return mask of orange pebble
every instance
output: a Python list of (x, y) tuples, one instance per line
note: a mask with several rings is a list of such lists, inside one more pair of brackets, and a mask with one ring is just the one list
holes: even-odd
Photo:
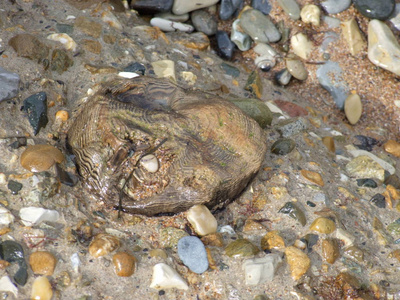
[(68, 112), (64, 110), (59, 110), (61, 111), (57, 111), (56, 115), (56, 119), (60, 119), (63, 122), (67, 121), (69, 117), (69, 116)]

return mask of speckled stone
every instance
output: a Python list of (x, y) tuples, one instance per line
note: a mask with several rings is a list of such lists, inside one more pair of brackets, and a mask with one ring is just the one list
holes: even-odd
[(276, 130), (280, 133), (282, 137), (286, 138), (287, 137), (293, 136), (297, 134), (306, 130), (307, 130), (308, 126), (306, 119), (305, 119), (301, 117), (297, 118), (294, 118), (286, 120), (281, 121), (275, 125)]
[(293, 246), (290, 246), (285, 249), (285, 253), (287, 261), (290, 267), (292, 279), (296, 280), (300, 279), (307, 271), (310, 267), (311, 266), (311, 262), (307, 255), (304, 252), (297, 248)]
[(244, 31), (256, 42), (261, 42), (266, 43), (279, 41), (281, 39), (281, 35), (276, 27), (269, 18), (259, 11), (255, 9), (249, 9), (241, 13), (240, 20), (240, 24)]
[(313, 230), (321, 233), (328, 234), (329, 234), (335, 231), (336, 227), (335, 223), (331, 220), (327, 218), (323, 217), (318, 217), (320, 218), (315, 219), (311, 225), (310, 226), (310, 230)]
[(385, 176), (385, 169), (378, 163), (371, 158), (365, 155), (361, 155), (351, 160), (346, 166), (346, 171), (352, 176), (360, 178), (376, 178), (384, 182)]
[(392, 14), (395, 8), (395, 0), (353, 0), (354, 5), (357, 10), (363, 15), (370, 19), (387, 20)]
[(183, 263), (193, 272), (198, 274), (202, 274), (207, 270), (209, 266), (206, 249), (205, 249), (204, 245), (200, 239), (194, 236), (187, 236), (180, 239), (177, 246), (178, 254)]

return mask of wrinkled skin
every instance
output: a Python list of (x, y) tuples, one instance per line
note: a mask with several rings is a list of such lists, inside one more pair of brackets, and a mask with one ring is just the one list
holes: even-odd
[[(236, 106), (217, 96), (197, 91), (187, 91), (165, 80), (146, 77), (138, 77), (133, 79), (119, 79), (106, 84), (101, 90), (85, 103), (68, 131), (68, 141), (76, 160), (78, 169), (86, 185), (105, 202), (109, 208), (117, 206), (121, 198), (122, 211), (152, 216), (157, 214), (181, 212), (196, 204), (203, 204), (211, 208), (220, 208), (240, 194), (259, 169), (266, 151), (266, 147), (264, 133), (255, 121), (247, 116)], [(150, 153), (157, 157), (160, 167), (155, 173), (148, 172), (142, 165), (141, 161), (143, 156)]]

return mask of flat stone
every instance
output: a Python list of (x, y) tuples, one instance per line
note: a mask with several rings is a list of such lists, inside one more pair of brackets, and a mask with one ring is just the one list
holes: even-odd
[(172, 8), (172, 12), (177, 15), (185, 14), (186, 13), (199, 9), (211, 6), (217, 3), (220, 0), (203, 0), (199, 1), (195, 0), (174, 0), (174, 3)]
[(372, 203), (379, 208), (385, 208), (386, 206), (386, 200), (384, 195), (377, 193), (379, 194), (375, 194), (370, 200), (371, 204)]
[[(188, 21), (190, 17), (191, 16), (187, 13), (180, 15), (176, 15), (170, 12), (166, 12), (162, 13), (158, 13), (153, 16), (169, 20), (171, 21), (184, 22)], [(201, 11), (200, 9), (199, 11)]]
[(368, 27), (368, 57), (370, 61), (376, 65), (397, 75), (400, 76), (400, 46), (396, 38), (390, 29), (386, 24), (381, 21), (377, 20), (370, 20)]
[(312, 230), (325, 234), (329, 234), (335, 231), (336, 230), (336, 226), (334, 222), (331, 220), (327, 218), (323, 217), (318, 217), (320, 218), (315, 219), (311, 225), (310, 226), (310, 230)]
[(64, 33), (69, 35), (73, 33), (74, 31), (74, 27), (72, 25), (66, 24), (57, 23), (56, 26), (57, 31), (60, 33)]
[(171, 10), (174, 1), (172, 0), (135, 0), (137, 1), (132, 1), (130, 5), (132, 9), (136, 10), (137, 11), (141, 14), (148, 15), (150, 15), (158, 13), (167, 12)]
[(17, 96), (20, 79), (19, 75), (15, 73), (7, 71), (7, 70), (1, 67), (0, 68), (0, 102), (4, 100), (7, 100)]
[(396, 170), (393, 166), (393, 165), (384, 160), (372, 153), (364, 150), (360, 150), (356, 149), (354, 150), (350, 149), (348, 150), (353, 156), (357, 157), (362, 156), (366, 156), (368, 157), (377, 163), (378, 163), (379, 166), (391, 174), (394, 174)]
[(359, 120), (362, 114), (362, 105), (360, 96), (357, 94), (350, 94), (346, 99), (344, 105), (344, 110), (347, 120), (348, 118), (349, 123), (353, 125), (357, 123)]
[(178, 250), (178, 254), (183, 263), (193, 272), (198, 274), (202, 274), (207, 270), (209, 266), (206, 249), (205, 249), (204, 245), (200, 239), (194, 236), (187, 236), (182, 238), (178, 241), (178, 245), (177, 250)]
[(191, 13), (191, 20), (195, 29), (200, 32), (202, 32), (208, 36), (212, 36), (212, 35), (216, 34), (218, 27), (217, 19), (216, 17), (205, 10), (198, 10)]
[(304, 108), (292, 102), (287, 101), (283, 100), (274, 100), (275, 104), (283, 111), (289, 115), (291, 117), (306, 116), (308, 115), (308, 111)]
[(258, 10), (264, 14), (267, 15), (269, 14), (272, 8), (272, 5), (270, 4), (270, 0), (252, 0), (251, 4), (252, 8)]
[(285, 255), (291, 271), (291, 275), (294, 280), (296, 280), (300, 279), (302, 275), (304, 275), (310, 267), (311, 265), (311, 261), (305, 253), (301, 250), (293, 246), (290, 246), (285, 249)]
[(210, 41), (208, 37), (204, 33), (200, 32), (195, 32), (190, 34), (182, 33), (182, 36), (176, 33), (173, 34), (175, 35), (169, 36), (175, 43), (180, 44), (187, 48), (192, 49), (200, 50), (204, 50), (208, 49), (210, 45)]
[(75, 21), (74, 26), (85, 34), (95, 38), (99, 38), (101, 34), (102, 30), (102, 26), (100, 23), (93, 21), (89, 18), (84, 16), (79, 16)]
[(29, 145), (26, 149), (21, 155), (20, 161), (22, 167), (32, 172), (42, 172), (47, 170), (56, 163), (60, 163), (64, 160), (64, 156), (61, 151), (54, 147), (50, 145), (42, 144), (36, 145)]
[(308, 72), (304, 65), (304, 63), (294, 55), (289, 54), (285, 59), (286, 67), (292, 76), (301, 81), (306, 80), (308, 76)]
[(265, 129), (266, 127), (271, 125), (273, 118), (273, 114), (265, 103), (257, 99), (251, 98), (228, 98), (229, 101), (234, 104), (238, 107), (245, 113), (252, 118), (259, 124), (261, 128)]
[(291, 45), (294, 53), (298, 56), (305, 60), (307, 60), (309, 57), (311, 53), (313, 47), (312, 43), (304, 33), (299, 33), (297, 34), (292, 36), (291, 39)]
[(376, 178), (384, 182), (384, 175), (385, 171), (380, 164), (375, 161), (371, 158), (365, 155), (362, 155), (355, 158), (346, 165), (346, 171), (351, 175), (356, 177), (363, 178), (369, 177)]
[(266, 256), (259, 258), (254, 258), (248, 259), (243, 262), (242, 268), (245, 274), (245, 281), (247, 285), (257, 285), (262, 284), (269, 281), (272, 281), (275, 275), (276, 270), (278, 266), (282, 261), (281, 255), (277, 253), (272, 254), (267, 254)]
[(328, 27), (332, 29), (332, 28), (336, 28), (340, 26), (341, 22), (341, 20), (337, 18), (329, 16), (322, 16), (322, 18), (323, 22), (327, 24)]
[(164, 263), (157, 263), (153, 268), (152, 280), (150, 286), (152, 288), (160, 290), (174, 288), (186, 290), (189, 288), (187, 284), (178, 273), (178, 272), (171, 267)]
[(29, 263), (33, 272), (36, 274), (48, 276), (52, 276), (57, 262), (56, 257), (51, 253), (47, 251), (39, 251), (32, 253), (29, 258)]
[(256, 42), (260, 42), (264, 43), (275, 42), (279, 41), (281, 38), (281, 34), (276, 27), (268, 17), (259, 11), (255, 9), (249, 9), (241, 13), (240, 20), (240, 25), (245, 32)]
[(390, 21), (397, 30), (400, 30), (400, 3), (398, 3), (395, 5), (395, 9), (390, 19)]
[(225, 74), (230, 76), (234, 78), (235, 78), (239, 77), (240, 73), (240, 70), (234, 66), (224, 62), (222, 62), (220, 66), (223, 71), (224, 69)]
[(278, 5), (280, 6), (291, 19), (296, 20), (300, 19), (300, 7), (296, 0), (277, 0)]
[(232, 23), (231, 36), (230, 35), (231, 40), (241, 51), (245, 51), (249, 50), (252, 44), (252, 41), (249, 35), (243, 31), (243, 30), (240, 26), (240, 19), (237, 19)]
[(9, 40), (9, 45), (17, 52), (18, 56), (29, 58), (29, 59), (41, 61), (47, 58), (50, 50), (49, 46), (39, 40), (36, 36), (29, 34), (20, 34), (13, 37)]
[(22, 223), (26, 226), (33, 226), (38, 225), (43, 222), (54, 222), (58, 221), (60, 214), (55, 210), (46, 209), (38, 207), (25, 207), (20, 209), (19, 214)]
[(150, 24), (153, 26), (160, 28), (162, 31), (167, 32), (173, 32), (178, 31), (191, 33), (194, 29), (194, 27), (188, 24), (168, 20), (157, 17), (155, 17), (150, 20)]
[(301, 9), (300, 16), (302, 21), (307, 24), (312, 24), (312, 25), (317, 27), (320, 26), (320, 21), (321, 11), (319, 7), (313, 4), (307, 4)]
[(354, 6), (360, 13), (368, 18), (372, 19), (385, 20), (389, 19), (394, 11), (395, 7), (395, 0), (353, 0)]
[(321, 5), (328, 14), (337, 14), (347, 9), (348, 9), (351, 4), (351, 0), (328, 0), (323, 2), (322, 1)]
[(367, 44), (361, 32), (355, 19), (356, 18), (352, 18), (349, 20), (341, 23), (342, 34), (346, 41), (348, 45), (350, 52), (353, 56), (356, 55), (365, 48)]
[(33, 129), (34, 135), (37, 135), (41, 128), (43, 128), (47, 125), (48, 121), (47, 112), (47, 96), (45, 92), (40, 92), (30, 96), (24, 100), (23, 105), (23, 111), (27, 112), (29, 122)]
[(323, 143), (326, 147), (331, 153), (335, 153), (335, 142), (333, 137), (327, 136), (328, 137), (323, 137), (322, 140)]
[(235, 45), (230, 39), (230, 38), (227, 32), (219, 30), (216, 34), (218, 55), (225, 59), (229, 60), (232, 58)]
[(202, 205), (195, 205), (187, 211), (187, 218), (189, 222), (193, 227), (195, 231), (198, 235), (203, 236), (217, 232), (217, 221), (210, 211), (206, 206)]
[(361, 179), (357, 179), (356, 181), (358, 186), (360, 187), (377, 188), (378, 184), (377, 186), (377, 182), (370, 178), (365, 178)]

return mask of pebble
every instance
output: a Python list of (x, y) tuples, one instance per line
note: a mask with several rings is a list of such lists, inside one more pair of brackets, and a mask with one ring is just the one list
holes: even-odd
[(197, 1), (189, 0), (174, 0), (172, 11), (174, 14), (179, 15), (187, 13), (192, 11), (211, 6), (217, 3), (220, 0), (203, 0)]
[(378, 193), (373, 196), (370, 201), (372, 203), (379, 208), (385, 208), (386, 206), (386, 200), (384, 195)]
[(322, 241), (321, 249), (322, 251), (322, 256), (324, 260), (330, 264), (332, 264), (339, 258), (340, 254), (339, 247), (338, 243), (336, 239), (327, 238)]
[(289, 83), (292, 76), (289, 71), (285, 68), (275, 74), (274, 78), (278, 84), (282, 85), (283, 86), (287, 85)]
[(56, 120), (58, 120), (60, 122), (65, 122), (69, 119), (69, 115), (67, 111), (63, 110), (58, 110), (60, 111), (57, 111), (55, 116)]
[(56, 30), (60, 33), (64, 33), (69, 35), (73, 33), (74, 31), (74, 27), (72, 25), (66, 24), (57, 23), (56, 26)]
[(244, 89), (250, 92), (252, 96), (256, 97), (260, 99), (261, 99), (262, 95), (262, 84), (261, 79), (256, 69), (250, 73), (250, 74), (245, 85)]
[(134, 274), (136, 263), (136, 258), (132, 255), (128, 253), (124, 252), (117, 252), (117, 253), (113, 255), (113, 259), (112, 259), (116, 275), (120, 276), (121, 277), (128, 277)]
[(9, 180), (7, 186), (7, 187), (11, 192), (13, 195), (17, 195), (20, 190), (22, 189), (23, 185), (19, 182), (13, 180)]
[(368, 18), (372, 19), (385, 20), (389, 19), (394, 11), (395, 7), (395, 0), (353, 0), (354, 5), (357, 10), (363, 15)]
[(209, 209), (204, 205), (196, 205), (192, 207), (187, 211), (187, 218), (189, 222), (192, 226), (197, 234), (201, 236), (204, 236), (209, 234), (216, 233), (217, 229), (217, 221), (215, 217), (211, 213)]
[(28, 276), (27, 269), (27, 264), (26, 264), (23, 250), (22, 246), (18, 243), (10, 240), (7, 240), (0, 243), (0, 258), (10, 263), (17, 263), (19, 267), (13, 278), (15, 282), (19, 285), (23, 286), (26, 284)]
[(210, 36), (215, 35), (218, 29), (218, 26), (217, 19), (215, 16), (204, 10), (198, 10), (191, 13), (191, 20), (195, 29), (200, 32), (202, 32), (208, 36)]
[(237, 68), (231, 65), (224, 62), (222, 62), (220, 66), (224, 71), (226, 75), (228, 75), (234, 78), (235, 78), (239, 77), (240, 73), (240, 70)]
[(276, 125), (276, 130), (280, 133), (282, 137), (286, 138), (287, 137), (293, 136), (297, 134), (306, 130), (307, 130), (308, 126), (305, 119), (301, 117), (297, 118), (294, 118), (286, 120), (281, 121), (277, 124)]
[(336, 150), (335, 145), (334, 138), (333, 138), (329, 136), (325, 137), (323, 137), (322, 140), (323, 143), (326, 147), (331, 153), (335, 153)]
[(329, 16), (323, 16), (322, 18), (323, 20), (327, 25), (330, 29), (339, 27), (341, 23), (341, 21), (340, 19)]
[(249, 35), (244, 32), (240, 26), (240, 20), (238, 19), (232, 23), (231, 34), (230, 38), (232, 42), (237, 46), (239, 50), (244, 51), (245, 51), (249, 50), (252, 44), (252, 41)]
[(293, 202), (286, 202), (284, 206), (279, 210), (279, 213), (287, 214), (290, 217), (297, 221), (304, 227), (307, 221), (307, 220), (303, 211)]
[(291, 271), (291, 275), (294, 280), (297, 280), (301, 278), (301, 276), (305, 274), (310, 267), (311, 266), (311, 262), (307, 255), (304, 252), (297, 248), (293, 246), (290, 246), (285, 249), (285, 255)]
[[(74, 62), (73, 61), (68, 55), (65, 49), (56, 49), (52, 52), (51, 59), (51, 70), (57, 72), (58, 74), (62, 74), (64, 72), (70, 67), (72, 66)], [(90, 43), (92, 44), (87, 45), (83, 44), (84, 47), (88, 47), (87, 50), (97, 54), (101, 52), (101, 47), (102, 47), (100, 43), (96, 41), (90, 41)], [(84, 40), (82, 42), (88, 41), (90, 40)]]
[(47, 125), (48, 121), (47, 112), (47, 96), (45, 92), (40, 92), (30, 96), (24, 100), (23, 105), (23, 109), (28, 115), (28, 120), (34, 131), (34, 135), (37, 135), (41, 128), (43, 128)]
[(308, 180), (322, 187), (324, 186), (324, 182), (321, 175), (318, 173), (313, 171), (305, 170), (301, 170), (301, 175)]
[(266, 256), (258, 258), (254, 258), (248, 259), (243, 262), (242, 268), (245, 274), (245, 281), (247, 285), (257, 285), (262, 284), (268, 281), (272, 281), (275, 275), (276, 270), (282, 261), (281, 255), (277, 253), (267, 254)]
[(18, 289), (12, 282), (8, 276), (2, 276), (0, 280), (0, 291), (4, 292), (8, 292), (13, 294), (17, 300), (18, 298)]
[(146, 68), (143, 64), (136, 62), (132, 63), (131, 63), (124, 68), (123, 71), (125, 72), (129, 72), (136, 73), (140, 75), (145, 75), (146, 69)]
[(351, 4), (351, 0), (328, 0), (323, 2), (322, 1), (321, 5), (325, 11), (329, 14), (337, 14), (349, 8)]
[(59, 42), (63, 45), (66, 50), (70, 50), (74, 52), (75, 52), (77, 48), (77, 44), (76, 43), (68, 34), (64, 33), (55, 33), (48, 36), (47, 35), (47, 39)]
[(40, 41), (36, 36), (29, 34), (19, 34), (9, 39), (9, 45), (17, 52), (18, 56), (25, 57), (33, 60), (42, 61), (48, 57), (49, 51), (49, 47), (45, 44)]
[(156, 156), (152, 154), (150, 154), (143, 156), (140, 160), (140, 165), (149, 172), (152, 173), (153, 173), (157, 172), (159, 168), (159, 164), (158, 160)]
[(171, 10), (174, 0), (139, 0), (135, 1), (132, 1), (130, 5), (132, 9), (133, 9), (139, 12), (140, 14), (149, 15), (158, 13), (167, 12)]
[(279, 231), (275, 230), (273, 230), (264, 235), (261, 240), (261, 248), (264, 252), (264, 250), (279, 249), (284, 249), (285, 247), (285, 243), (284, 239), (280, 236)]
[(161, 247), (166, 248), (173, 248), (177, 247), (178, 241), (183, 237), (188, 236), (188, 233), (185, 231), (177, 228), (171, 227), (166, 227), (161, 230), (160, 237), (160, 241)]
[(161, 61), (152, 62), (151, 64), (154, 70), (155, 75), (159, 78), (165, 78), (169, 79), (174, 82), (176, 82), (175, 71), (175, 65), (174, 61), (170, 60), (159, 60)]
[[(169, 36), (175, 42), (182, 45), (187, 48), (192, 49), (203, 51), (209, 48), (210, 44), (210, 40), (209, 39), (204, 33), (200, 32), (196, 32), (188, 35), (187, 34), (183, 35), (175, 35)], [(208, 60), (209, 60), (209, 56), (208, 58), (204, 58)]]
[(219, 15), (221, 20), (226, 20), (230, 19), (233, 15), (243, 4), (243, 0), (221, 0), (220, 5)]
[(31, 299), (38, 300), (51, 300), (53, 293), (52, 287), (49, 281), (46, 276), (40, 276), (35, 279), (32, 285), (31, 295)]
[(258, 10), (264, 14), (267, 15), (269, 14), (272, 8), (272, 5), (270, 4), (270, 0), (252, 0), (251, 6), (255, 9)]
[(162, 249), (153, 249), (149, 251), (149, 255), (152, 257), (160, 258), (166, 260), (168, 257), (167, 252)]
[[(100, 54), (102, 50), (102, 45), (97, 41), (88, 39), (84, 39), (80, 42), (82, 43), (82, 47), (87, 51), (96, 54)], [(63, 73), (59, 71), (64, 71), (68, 68), (61, 67), (57, 69), (60, 74)], [(60, 64), (61, 66), (63, 65), (61, 64)]]
[(293, 151), (296, 145), (294, 141), (292, 139), (284, 138), (280, 138), (276, 142), (275, 141), (271, 147), (271, 152), (277, 155), (286, 155)]
[(366, 42), (361, 32), (355, 19), (356, 18), (351, 18), (350, 20), (342, 22), (341, 24), (342, 34), (346, 41), (348, 45), (350, 52), (354, 57), (356, 55), (366, 47)]
[(89, 18), (84, 16), (80, 16), (75, 20), (74, 27), (86, 34), (94, 38), (100, 38), (100, 36), (102, 32), (102, 26), (100, 23), (93, 21)]
[(230, 39), (230, 38), (227, 32), (219, 30), (216, 34), (217, 46), (217, 50), (218, 55), (224, 59), (230, 60), (232, 58), (235, 45)]
[(228, 100), (232, 103), (238, 107), (249, 116), (255, 120), (260, 126), (260, 127), (264, 129), (271, 125), (273, 118), (273, 114), (265, 103), (257, 99), (251, 98), (229, 98)]
[(121, 23), (118, 19), (111, 11), (107, 10), (101, 13), (101, 20), (113, 28), (121, 31), (123, 28), (122, 24)]
[(172, 21), (166, 19), (158, 18), (160, 17), (155, 17), (150, 20), (150, 23), (152, 26), (160, 28), (162, 31), (167, 32), (173, 32), (178, 31), (190, 33), (194, 30), (194, 27), (188, 24)]
[(304, 65), (302, 61), (300, 60), (294, 55), (289, 54), (285, 59), (286, 67), (290, 74), (295, 78), (302, 81), (306, 80), (308, 76), (308, 72)]
[(276, 27), (269, 18), (261, 12), (255, 9), (249, 9), (241, 13), (240, 20), (240, 25), (245, 32), (256, 42), (260, 42), (264, 43), (275, 42), (279, 41), (281, 38), (281, 34)]
[(64, 156), (61, 151), (54, 147), (50, 145), (38, 144), (40, 145), (29, 145), (26, 149), (21, 155), (20, 162), (22, 167), (26, 169), (31, 172), (42, 172), (47, 170), (56, 163), (60, 163), (64, 160)]
[(398, 219), (388, 225), (387, 228), (388, 232), (392, 235), (395, 236), (399, 236), (400, 234), (400, 219)]
[(277, 3), (285, 12), (291, 19), (296, 20), (300, 19), (300, 9), (299, 4), (295, 1), (297, 0), (277, 0)]
[(348, 118), (349, 123), (353, 125), (357, 123), (361, 117), (362, 113), (362, 105), (361, 100), (359, 95), (354, 93), (355, 94), (350, 94), (346, 99), (344, 103), (344, 110), (347, 120)]
[(181, 238), (178, 242), (178, 254), (183, 263), (193, 272), (198, 274), (202, 274), (208, 269), (209, 265), (206, 249), (205, 249), (204, 245), (200, 239), (194, 236), (188, 236)]
[(315, 219), (311, 225), (310, 226), (310, 230), (312, 230), (316, 231), (320, 233), (329, 234), (335, 231), (336, 230), (336, 226), (334, 222), (331, 220), (327, 218), (323, 217), (318, 217), (320, 218)]
[(397, 3), (395, 6), (395, 7), (394, 14), (393, 12), (391, 19), (390, 17), (390, 21), (397, 30), (400, 30), (400, 3)]
[(152, 280), (150, 286), (152, 288), (160, 290), (174, 288), (186, 290), (189, 288), (187, 284), (178, 273), (178, 272), (171, 267), (164, 263), (157, 263), (153, 268)]
[(13, 98), (18, 95), (18, 90), (20, 79), (19, 75), (15, 73), (8, 71), (0, 66), (0, 102), (4, 100), (7, 100)]
[(397, 157), (400, 157), (400, 143), (397, 142), (393, 140), (389, 140), (383, 145), (383, 149), (387, 152)]
[(364, 252), (359, 248), (355, 246), (349, 246), (351, 247), (347, 247), (344, 251), (344, 254), (352, 259), (357, 261), (361, 263), (364, 261)]
[(51, 253), (47, 251), (39, 251), (32, 253), (29, 258), (29, 263), (33, 272), (33, 273), (41, 275), (52, 276), (57, 262), (56, 257)]
[[(165, 12), (161, 13), (158, 13), (153, 16), (169, 20), (171, 21), (182, 22), (182, 23), (188, 21), (190, 17), (191, 16), (187, 13), (180, 15), (176, 15), (170, 12)], [(147, 2), (146, 0), (145, 2)], [(201, 11), (200, 9), (199, 11)]]
[(279, 99), (274, 101), (275, 103), (278, 107), (292, 118), (300, 116), (306, 116), (308, 115), (308, 111), (304, 108), (301, 106), (289, 101), (281, 100), (280, 101)]
[(202, 237), (201, 239), (204, 245), (218, 247), (223, 247), (223, 237), (221, 233), (219, 231), (218, 233), (210, 234), (207, 235)]
[(384, 22), (377, 20), (370, 20), (368, 27), (368, 57), (370, 61), (374, 64), (399, 76), (400, 76), (400, 46), (396, 38), (388, 26)]
[[(371, 153), (364, 150), (348, 150), (349, 153), (356, 157), (361, 156), (366, 156), (370, 158), (374, 161), (382, 168), (387, 171), (391, 174), (394, 174), (395, 172), (395, 168), (391, 164), (384, 160)], [(381, 179), (382, 181), (385, 179)], [(369, 177), (374, 177), (372, 176), (371, 176)]]
[(366, 187), (373, 188), (377, 188), (378, 185), (377, 184), (372, 178), (367, 178), (363, 179), (357, 179), (356, 182), (357, 180), (357, 185), (360, 187)]
[(319, 27), (320, 25), (320, 21), (321, 11), (319, 7), (313, 4), (307, 4), (301, 9), (300, 16), (302, 21), (307, 24), (311, 24), (316, 27)]
[(357, 148), (363, 150), (371, 152), (372, 151), (374, 146), (375, 146), (380, 142), (374, 138), (362, 135), (355, 135), (354, 137), (358, 140), (359, 140), (361, 144), (354, 144)]
[(120, 244), (120, 242), (118, 238), (112, 235), (108, 234), (101, 233), (101, 234), (96, 235), (89, 245), (89, 251), (90, 255), (96, 258), (106, 255), (119, 248)]
[(260, 68), (262, 71), (266, 72), (273, 68), (276, 64), (276, 59), (278, 55), (278, 54), (272, 47), (267, 44), (263, 43), (257, 43), (257, 44), (253, 49), (253, 50), (257, 55), (254, 61), (256, 66)]
[(243, 257), (256, 255), (260, 251), (256, 246), (246, 239), (238, 239), (234, 241), (233, 241), (226, 246), (225, 250), (225, 254), (230, 257)]
[(322, 87), (330, 93), (339, 109), (343, 109), (345, 100), (348, 94), (348, 88), (347, 83), (343, 81), (342, 76), (342, 70), (338, 63), (332, 61), (328, 61), (323, 65), (319, 67), (316, 73), (318, 80)]
[(295, 54), (305, 60), (307, 60), (309, 57), (311, 53), (313, 47), (313, 43), (310, 41), (306, 35), (302, 33), (298, 33), (298, 34), (292, 36), (291, 39), (291, 46)]
[(60, 216), (58, 212), (55, 210), (46, 209), (38, 207), (25, 207), (20, 209), (19, 214), (21, 221), (24, 225), (25, 226), (34, 226), (38, 225), (43, 222), (57, 222)]
[(14, 222), (14, 217), (12, 213), (7, 209), (5, 207), (1, 207), (0, 205), (0, 225), (4, 225), (8, 226), (10, 224)]
[(75, 273), (77, 273), (79, 272), (79, 268), (81, 264), (81, 263), (78, 252), (76, 252), (71, 255), (70, 260), (72, 268), (73, 269)]
[(352, 246), (355, 240), (355, 237), (350, 234), (350, 233), (345, 230), (341, 228), (337, 228), (337, 229), (335, 232), (335, 237), (343, 242), (346, 247), (348, 247)]

